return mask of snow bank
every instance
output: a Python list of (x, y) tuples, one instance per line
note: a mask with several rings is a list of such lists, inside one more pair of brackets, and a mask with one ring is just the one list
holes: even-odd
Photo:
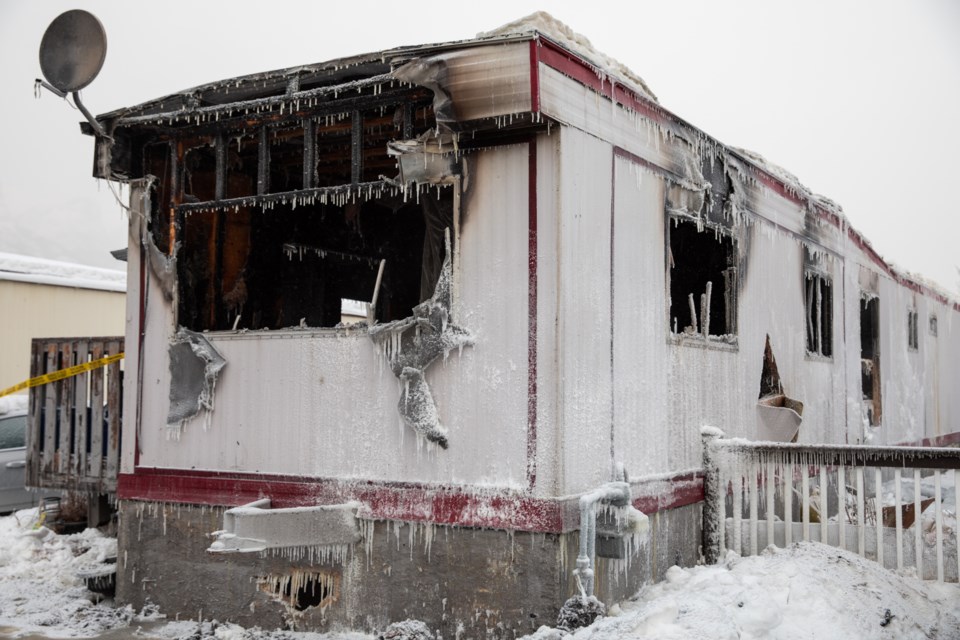
[(720, 565), (668, 569), (666, 581), (646, 587), (631, 600), (611, 608), (612, 615), (569, 636), (544, 626), (528, 640), (556, 640), (567, 637), (596, 640), (639, 638), (705, 638), (718, 639), (761, 638), (779, 639), (798, 638), (960, 638), (960, 588), (955, 584), (928, 583), (882, 569), (879, 565), (849, 552), (814, 543), (799, 543), (787, 549), (769, 548), (758, 556), (742, 558), (731, 551)]
[(78, 569), (102, 563), (108, 558), (116, 555), (116, 539), (101, 535), (96, 529), (89, 529), (79, 534), (59, 536), (44, 527), (36, 528), (37, 509), (28, 509), (0, 519), (0, 627), (11, 626), (23, 630), (64, 636), (89, 635), (118, 627), (127, 626), (134, 615), (130, 608), (117, 609), (94, 604), (95, 597), (74, 574)]
[(589, 40), (584, 36), (575, 32), (568, 26), (545, 11), (538, 11), (527, 16), (511, 22), (491, 31), (478, 33), (476, 37), (481, 38), (538, 32), (595, 65), (598, 73), (604, 79), (611, 77), (640, 95), (656, 103), (658, 99), (643, 79), (622, 63), (595, 49)]
[(107, 269), (0, 252), (0, 280), (16, 281), (69, 287), (122, 292), (126, 291), (126, 275), (124, 271)]
[[(646, 587), (630, 600), (610, 608), (611, 615), (571, 634), (543, 626), (527, 640), (662, 638), (692, 638), (848, 639), (919, 638), (960, 639), (960, 586), (920, 581), (908, 575), (898, 575), (852, 553), (814, 543), (799, 543), (788, 549), (769, 548), (758, 556), (742, 558), (730, 552), (722, 564), (684, 569), (672, 566), (663, 582)], [(118, 637), (130, 628), (130, 635), (147, 640), (375, 640), (371, 635), (347, 632), (329, 634), (253, 629), (210, 621), (165, 621), (155, 611), (138, 615), (128, 608), (115, 609), (109, 602), (98, 604), (74, 574), (79, 568), (101, 562), (116, 552), (116, 541), (91, 529), (79, 534), (59, 536), (43, 528), (35, 529), (36, 510), (28, 510), (0, 519), (0, 626), (6, 634), (38, 633), (46, 637)]]

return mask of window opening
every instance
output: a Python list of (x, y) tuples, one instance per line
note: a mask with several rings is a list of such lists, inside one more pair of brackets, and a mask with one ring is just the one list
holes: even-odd
[(691, 220), (673, 218), (669, 228), (669, 250), (670, 324), (672, 333), (681, 335), (732, 336), (736, 334), (737, 312), (736, 243), (732, 236), (717, 228), (712, 228)]
[(881, 388), (879, 338), (879, 299), (871, 294), (865, 294), (861, 297), (860, 314), (861, 362), (862, 378), (862, 394), (868, 422), (871, 426), (878, 426), (881, 422)]
[(258, 184), (258, 174), (260, 158), (259, 133), (250, 133), (228, 136), (224, 138), (226, 150), (226, 178), (225, 197), (229, 199), (256, 195)]
[(935, 338), (938, 334), (938, 319), (936, 314), (930, 314), (929, 319), (929, 334)]
[(217, 162), (214, 139), (209, 139), (196, 146), (188, 149), (185, 154), (182, 180), (183, 200), (187, 202), (194, 202), (211, 201), (216, 199), (216, 168)]
[(808, 354), (828, 357), (832, 357), (832, 282), (822, 274), (807, 270), (805, 281), (806, 350)]
[(344, 299), (370, 304), (377, 289), (376, 322), (386, 322), (410, 316), (414, 306), (431, 297), (443, 260), (443, 229), (453, 227), (453, 188), (444, 188), (420, 195), (420, 202), (405, 201), (399, 196), (341, 205), (280, 203), (266, 210), (246, 207), (188, 213), (184, 218), (178, 274), (178, 324), (194, 331), (302, 327), (334, 327), (343, 321)]
[(907, 335), (908, 349), (917, 351), (919, 346), (918, 327), (919, 318), (917, 310), (909, 310), (907, 316)]
[(302, 126), (285, 126), (269, 130), (268, 137), (270, 141), (269, 152), (269, 193), (279, 193), (303, 189), (304, 164), (304, 131)]

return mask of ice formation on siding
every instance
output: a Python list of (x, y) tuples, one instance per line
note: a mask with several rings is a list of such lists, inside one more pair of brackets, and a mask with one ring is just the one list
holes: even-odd
[(413, 309), (413, 316), (370, 328), (369, 335), (380, 348), (391, 370), (402, 384), (398, 408), (402, 421), (420, 435), (444, 448), (448, 446), (447, 429), (441, 425), (435, 401), (425, 376), (426, 369), (442, 355), (446, 356), (452, 350), (474, 345), (474, 337), (470, 331), (450, 323), (451, 290), (452, 282), (451, 251), (448, 235), (445, 255), (439, 278), (433, 295)]

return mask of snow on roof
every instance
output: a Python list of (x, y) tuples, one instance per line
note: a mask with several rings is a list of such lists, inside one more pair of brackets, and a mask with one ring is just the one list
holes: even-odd
[(25, 394), (12, 395), (0, 397), (0, 416), (2, 416), (10, 413), (27, 411), (29, 406), (28, 395), (24, 393)]
[(538, 11), (527, 16), (508, 23), (490, 31), (478, 33), (477, 38), (482, 39), (500, 36), (525, 34), (535, 32), (539, 33), (595, 65), (598, 71), (605, 76), (613, 76), (644, 97), (657, 103), (657, 97), (642, 78), (622, 63), (597, 50), (585, 36), (573, 31), (570, 27), (544, 11)]
[(65, 287), (121, 292), (126, 292), (126, 273), (121, 271), (0, 252), (0, 280), (15, 281)]

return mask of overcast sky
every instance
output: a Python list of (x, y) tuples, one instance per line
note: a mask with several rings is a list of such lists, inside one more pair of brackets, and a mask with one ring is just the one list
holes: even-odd
[(177, 0), (146, 2), (0, 0), (0, 71), (4, 140), (0, 164), (0, 250), (116, 268), (107, 251), (125, 246), (125, 220), (106, 183), (92, 179), (93, 139), (79, 134), (80, 113), (50, 93), (34, 98), (33, 79), (40, 76), (37, 48), (48, 23), (65, 10), (82, 7), (100, 17), (110, 42), (101, 75), (83, 93), (84, 102), (93, 113), (102, 113), (214, 80), (405, 45), (469, 38), (542, 8), (644, 77), (665, 107), (727, 144), (753, 150), (795, 174), (808, 187), (841, 203), (849, 219), (889, 261), (960, 291), (960, 210), (954, 193), (960, 144), (960, 0), (804, 0), (796, 2), (699, 0), (618, 3), (509, 0), (429, 2), (269, 2)]

